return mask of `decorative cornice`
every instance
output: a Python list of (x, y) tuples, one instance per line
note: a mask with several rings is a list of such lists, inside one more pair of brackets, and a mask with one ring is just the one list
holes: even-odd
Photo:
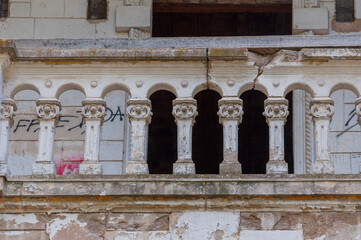
[(36, 101), (37, 108), (36, 106), (36, 108), (37, 114), (39, 119), (44, 120), (49, 120), (54, 119), (57, 121), (60, 114), (61, 109), (61, 105), (59, 101), (55, 99), (40, 99)]
[(17, 108), (15, 101), (14, 101), (11, 99), (4, 99), (0, 107), (0, 119), (3, 120), (9, 120), (10, 122), (10, 128), (13, 124), (13, 119), (16, 114)]
[(127, 106), (126, 113), (130, 121), (135, 120), (146, 120), (146, 121), (148, 125), (151, 121), (152, 112), (151, 111), (151, 104), (150, 100), (146, 99), (131, 99), (127, 101)]
[(181, 120), (192, 120), (192, 125), (195, 121), (195, 117), (198, 115), (197, 108), (197, 101), (194, 99), (190, 98), (180, 99), (182, 98), (178, 98), (174, 100), (173, 101), (173, 109), (172, 113), (176, 120), (176, 121)]
[(288, 107), (288, 100), (283, 98), (276, 98), (274, 99), (266, 99), (264, 103), (265, 109), (264, 113), (263, 114), (266, 118), (267, 120), (267, 124), (269, 121), (276, 120), (282, 120), (285, 122), (289, 114)]
[(313, 99), (311, 103), (311, 113), (314, 121), (315, 120), (320, 120), (322, 119), (331, 121), (334, 113), (334, 108), (333, 104), (334, 104), (333, 100), (330, 98), (322, 98), (316, 99), (318, 98), (314, 99)]
[(217, 114), (219, 117), (219, 122), (222, 124), (224, 120), (237, 120), (239, 125), (242, 121), (243, 111), (243, 102), (241, 99), (237, 98), (223, 98), (218, 101), (219, 110)]
[(102, 125), (105, 116), (106, 114), (106, 102), (102, 99), (86, 99), (82, 101), (82, 117), (83, 117), (85, 121), (90, 120), (100, 120)]

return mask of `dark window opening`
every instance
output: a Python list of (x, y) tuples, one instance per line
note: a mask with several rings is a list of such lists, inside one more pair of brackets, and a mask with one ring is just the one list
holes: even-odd
[(291, 92), (287, 94), (285, 98), (288, 100), (288, 105), (289, 115), (287, 119), (286, 123), (284, 127), (284, 144), (285, 156), (285, 160), (288, 164), (288, 171), (289, 175), (294, 173), (294, 168), (293, 149), (294, 145), (293, 144), (293, 92)]
[(0, 0), (0, 18), (7, 18), (8, 16), (8, 7), (9, 5), (8, 0)]
[(274, 35), (292, 35), (292, 5), (288, 4), (262, 5), (246, 5), (242, 4), (238, 5), (210, 4), (154, 4), (153, 13), (153, 37), (190, 37), (213, 36), (251, 36)]
[(153, 93), (150, 97), (152, 104), (152, 112), (153, 114), (151, 122), (149, 126), (148, 139), (148, 154), (147, 158), (150, 174), (172, 174), (173, 170), (173, 164), (177, 158), (177, 127), (172, 114), (172, 102), (175, 98), (174, 94), (168, 91), (163, 90)]
[(242, 122), (239, 126), (239, 130), (238, 134), (239, 138), (238, 160), (242, 163), (242, 173), (247, 174), (266, 174), (266, 165), (269, 160), (269, 128), (263, 115), (264, 109), (264, 101), (266, 100), (266, 96), (261, 92), (254, 90), (250, 90), (243, 93), (240, 98), (243, 100), (243, 109), (244, 113)]
[(218, 101), (222, 98), (217, 92), (210, 90), (204, 90), (195, 95), (195, 99), (197, 100), (198, 110), (198, 116), (196, 117), (196, 121), (193, 127), (192, 148), (192, 156), (196, 169), (196, 173), (201, 174), (219, 174), (219, 165), (223, 160), (223, 127), (219, 122), (219, 118), (217, 114), (218, 110)]
[(355, 11), (354, 6), (354, 0), (336, 0), (336, 22), (354, 22), (355, 19), (354, 14)]
[(88, 17), (86, 17), (90, 20), (97, 20), (106, 19), (107, 15), (107, 0), (89, 0), (88, 3)]

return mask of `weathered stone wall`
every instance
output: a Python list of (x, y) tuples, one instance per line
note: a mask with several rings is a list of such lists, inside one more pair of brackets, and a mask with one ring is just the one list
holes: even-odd
[(361, 233), (361, 213), (357, 212), (350, 213), (336, 212), (308, 213), (276, 212), (205, 211), (170, 212), (166, 213), (93, 213), (85, 214), (79, 213), (39, 214), (35, 213), (21, 214), (0, 214), (0, 238), (10, 240), (62, 240), (66, 239), (79, 240), (85, 239), (94, 240), (134, 240), (138, 239), (147, 240), (180, 240), (193, 239), (206, 240), (210, 239), (219, 240), (267, 240), (285, 239), (290, 240), (308, 240), (325, 239), (329, 240), (348, 239), (358, 239)]
[[(87, 20), (87, 14), (88, 0), (9, 0), (9, 13), (8, 18), (0, 19), (0, 39), (40, 39), (63, 38), (79, 39), (110, 38), (127, 38), (150, 37), (150, 9), (150, 3), (138, 4), (142, 1), (130, 1), (116, 0), (108, 0), (108, 7), (107, 18), (103, 20)], [(124, 17), (121, 14), (116, 17), (117, 13), (123, 11), (131, 11), (131, 15)], [(144, 16), (145, 11), (148, 12), (148, 18), (140, 18), (141, 14)], [(119, 23), (126, 26), (122, 29), (118, 28)], [(131, 9), (123, 7), (128, 6), (137, 5)], [(147, 5), (141, 7), (138, 5)]]

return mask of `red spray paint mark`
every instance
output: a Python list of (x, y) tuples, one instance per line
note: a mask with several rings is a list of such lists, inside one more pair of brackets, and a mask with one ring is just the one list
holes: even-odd
[(57, 175), (77, 174), (79, 173), (79, 162), (80, 164), (83, 160), (83, 158), (82, 154), (76, 154), (78, 155), (74, 155), (68, 158), (63, 158), (59, 160), (56, 161), (57, 171)]

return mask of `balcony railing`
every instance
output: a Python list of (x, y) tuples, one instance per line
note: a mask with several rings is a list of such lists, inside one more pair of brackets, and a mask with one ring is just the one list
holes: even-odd
[[(312, 98), (310, 109), (314, 126), (315, 146), (316, 155), (312, 171), (319, 174), (334, 173), (334, 167), (330, 158), (330, 148), (328, 143), (330, 122), (334, 113), (334, 102), (330, 97), (333, 92), (342, 89), (351, 90), (359, 97), (361, 89), (360, 80), (361, 62), (354, 60), (359, 58), (361, 51), (357, 49), (335, 48), (276, 49), (272, 46), (263, 49), (227, 48), (151, 49), (136, 49), (123, 51), (121, 56), (104, 56), (100, 52), (99, 59), (85, 60), (79, 53), (86, 50), (63, 49), (61, 52), (54, 48), (48, 57), (30, 56), (34, 49), (26, 49), (26, 44), (22, 43), (21, 53), (15, 51), (18, 57), (22, 54), (22, 61), (13, 57), (13, 64), (6, 53), (2, 55), (3, 81), (3, 96), (0, 125), (1, 129), (0, 146), (0, 174), (8, 174), (7, 158), (9, 137), (14, 115), (19, 108), (13, 98), (19, 91), (32, 90), (38, 93), (40, 97), (36, 102), (36, 113), (39, 123), (38, 149), (36, 162), (32, 166), (32, 174), (37, 175), (55, 174), (56, 168), (53, 160), (54, 152), (54, 139), (57, 123), (62, 112), (59, 96), (67, 90), (75, 89), (84, 93), (85, 98), (82, 102), (82, 115), (85, 125), (84, 159), (79, 166), (79, 173), (83, 175), (99, 175), (102, 171), (99, 157), (100, 139), (100, 130), (104, 120), (107, 103), (104, 98), (112, 90), (122, 90), (129, 95), (126, 112), (130, 124), (129, 147), (129, 157), (125, 167), (125, 174), (148, 174), (147, 153), (147, 126), (152, 122), (152, 103), (149, 98), (151, 94), (159, 90), (171, 91), (175, 96), (172, 113), (177, 125), (177, 160), (173, 166), (173, 174), (195, 174), (195, 165), (192, 159), (192, 127), (197, 114), (197, 101), (193, 98), (200, 90), (211, 89), (218, 92), (222, 97), (219, 101), (219, 121), (223, 126), (223, 161), (220, 165), (220, 174), (242, 174), (242, 169), (238, 159), (238, 126), (242, 124), (243, 103), (239, 96), (247, 90), (256, 89), (267, 96), (264, 106), (264, 116), (269, 128), (269, 160), (267, 164), (267, 174), (275, 174), (288, 173), (288, 167), (285, 161), (284, 138), (284, 125), (289, 114), (288, 101), (285, 97), (291, 91), (301, 89), (309, 93)], [(355, 104), (357, 116), (361, 124), (361, 98), (356, 98)], [(66, 56), (76, 50), (79, 58), (75, 61), (69, 61)], [(88, 48), (89, 53), (103, 50)], [(131, 52), (131, 56), (126, 55)]]

